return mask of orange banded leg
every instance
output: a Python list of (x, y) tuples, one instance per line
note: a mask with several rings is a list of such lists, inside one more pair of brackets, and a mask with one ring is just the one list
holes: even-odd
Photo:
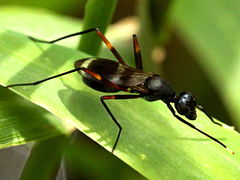
[(133, 40), (134, 52), (135, 60), (136, 68), (142, 70), (143, 70), (142, 60), (140, 47), (138, 41), (136, 34), (133, 35)]
[(115, 48), (113, 46), (107, 39), (101, 31), (97, 28), (93, 28), (91, 29), (90, 29), (83, 31), (67, 35), (51, 41), (47, 41), (38, 39), (31, 37), (29, 38), (31, 39), (38, 42), (49, 43), (54, 43), (61, 40), (66, 39), (70, 37), (76, 36), (89, 33), (95, 31), (97, 34), (102, 40), (108, 48), (113, 54), (121, 64), (127, 65), (122, 58)]
[(121, 125), (118, 122), (114, 116), (111, 112), (107, 105), (104, 101), (105, 100), (123, 99), (134, 99), (142, 97), (141, 95), (107, 95), (109, 96), (104, 96), (100, 97), (101, 102), (105, 109), (107, 111), (111, 118), (117, 126), (119, 130), (118, 133), (118, 134), (112, 149), (112, 153), (113, 153), (115, 149), (120, 138), (121, 133), (122, 129)]
[(78, 71), (80, 71), (80, 70), (85, 72), (98, 80), (99, 80), (108, 85), (114, 88), (121, 90), (121, 91), (130, 92), (130, 90), (122, 87), (107, 80), (103, 78), (103, 77), (96, 73), (91, 71), (91, 70), (88, 69), (83, 67), (79, 67), (69, 71), (53, 76), (34, 82), (28, 83), (23, 83), (7, 85), (6, 88), (18, 86), (27, 86), (36, 85), (52, 79), (62, 76)]

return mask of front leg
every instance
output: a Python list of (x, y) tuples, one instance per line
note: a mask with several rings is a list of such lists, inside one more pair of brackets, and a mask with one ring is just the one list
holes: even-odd
[(199, 105), (197, 105), (197, 108), (203, 112), (213, 123), (217, 125), (221, 126), (223, 125), (219, 123), (213, 120), (214, 119), (210, 116), (211, 115), (206, 112), (208, 111), (205, 111), (203, 107)]
[(174, 109), (173, 108), (170, 103), (166, 103), (167, 106), (170, 111), (172, 112), (173, 116), (183, 123), (194, 129), (204, 135), (211, 139), (215, 142), (217, 143), (226, 149), (232, 154), (236, 154), (233, 151), (224, 144), (217, 139), (206, 133), (196, 127), (187, 121), (182, 118), (176, 114)]

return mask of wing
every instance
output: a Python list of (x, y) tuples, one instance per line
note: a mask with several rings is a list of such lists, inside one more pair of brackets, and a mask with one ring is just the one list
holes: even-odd
[[(102, 59), (90, 58), (91, 59), (86, 59), (80, 60), (75, 63), (75, 67), (84, 67), (98, 74), (109, 81), (122, 87), (131, 89), (135, 92), (144, 93), (148, 93), (148, 90), (144, 87), (144, 83), (145, 81), (148, 77), (153, 75), (153, 73), (144, 72), (140, 70), (136, 69), (130, 67), (111, 60), (106, 59)], [(83, 72), (80, 72), (83, 77), (89, 79), (97, 81), (95, 79), (89, 75)]]

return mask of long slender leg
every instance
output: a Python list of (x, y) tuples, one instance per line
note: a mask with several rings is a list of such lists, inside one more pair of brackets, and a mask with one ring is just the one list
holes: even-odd
[(140, 47), (138, 42), (136, 34), (134, 34), (133, 37), (134, 54), (135, 56), (135, 64), (137, 69), (143, 70), (142, 60)]
[(217, 139), (208, 134), (197, 128), (193, 125), (190, 123), (186, 121), (176, 114), (174, 109), (173, 108), (170, 103), (166, 103), (167, 106), (172, 113), (174, 117), (181, 121), (183, 123), (187, 125), (196, 130), (202, 134), (206, 136), (214, 141), (219, 144), (226, 149), (232, 153), (230, 154), (236, 154), (224, 144)]
[(120, 137), (122, 129), (121, 125), (120, 125), (114, 116), (111, 112), (107, 105), (104, 101), (105, 100), (121, 99), (133, 99), (143, 97), (140, 95), (107, 95), (109, 96), (104, 96), (100, 97), (101, 102), (103, 105), (106, 111), (107, 111), (111, 118), (117, 126), (119, 130), (118, 134), (113, 147), (112, 149), (112, 153), (113, 153), (116, 147)]
[(203, 112), (204, 114), (205, 112), (205, 114), (213, 123), (218, 125), (221, 126), (223, 125), (213, 120), (213, 118), (206, 112), (202, 106), (198, 105), (197, 104), (197, 108)]
[(81, 68), (77, 68), (63, 73), (53, 76), (34, 82), (30, 83), (25, 83), (13, 84), (5, 86), (6, 88), (18, 86), (27, 86), (36, 85), (52, 79), (62, 76), (72, 73), (76, 71), (83, 70), (83, 68), (79, 67)]
[(112, 87), (118, 89), (122, 91), (129, 92), (130, 92), (130, 90), (122, 87), (109, 81), (105, 79), (101, 76), (99, 74), (95, 73), (88, 69), (83, 67), (79, 67), (69, 71), (53, 76), (34, 82), (28, 83), (23, 83), (7, 85), (6, 88), (18, 86), (27, 86), (36, 85), (52, 79), (62, 76), (78, 71), (82, 70), (83, 71), (95, 78)]
[(51, 41), (47, 41), (38, 39), (31, 37), (29, 38), (31, 39), (38, 42), (49, 43), (54, 43), (61, 40), (66, 39), (70, 37), (76, 36), (89, 33), (95, 31), (97, 34), (103, 41), (108, 48), (113, 54), (117, 59), (119, 62), (120, 63), (124, 65), (127, 65), (122, 58), (118, 52), (113, 46), (107, 39), (101, 31), (97, 28), (94, 28), (90, 29), (83, 31), (67, 35)]

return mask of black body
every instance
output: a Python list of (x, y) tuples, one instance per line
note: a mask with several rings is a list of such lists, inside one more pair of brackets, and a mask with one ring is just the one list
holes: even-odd
[[(34, 85), (36, 85), (46, 81), (52, 79), (78, 71), (82, 75), (84, 83), (96, 90), (104, 92), (113, 92), (124, 91), (130, 93), (127, 95), (108, 95), (100, 97), (100, 100), (105, 109), (108, 113), (113, 121), (118, 126), (119, 130), (116, 140), (112, 149), (112, 153), (116, 147), (121, 134), (122, 128), (110, 110), (105, 102), (106, 100), (123, 99), (143, 98), (148, 101), (153, 101), (160, 100), (164, 102), (175, 118), (204, 135), (211, 139), (233, 153), (229, 148), (217, 139), (199, 129), (175, 113), (176, 109), (179, 114), (184, 116), (190, 120), (195, 120), (197, 116), (196, 112), (196, 108), (204, 112), (214, 124), (222, 126), (221, 124), (213, 120), (213, 118), (204, 110), (202, 106), (198, 105), (192, 93), (188, 92), (182, 92), (178, 96), (168, 82), (161, 78), (158, 74), (150, 72), (144, 72), (143, 69), (140, 49), (136, 35), (133, 35), (133, 43), (136, 68), (131, 67), (126, 64), (118, 52), (101, 32), (99, 29), (95, 28), (65, 36), (52, 41), (39, 40), (31, 37), (31, 39), (37, 42), (52, 43), (74, 36), (84, 34), (91, 32), (96, 32), (116, 58), (118, 62), (106, 59), (98, 58), (89, 58), (76, 61), (74, 65), (75, 69), (63, 73), (38, 81), (31, 83), (25, 83), (8, 85), (7, 87)], [(175, 107), (174, 109), (171, 103), (174, 103)]]
[[(166, 101), (174, 101), (175, 95), (175, 91), (171, 87), (168, 82), (167, 82), (158, 75), (154, 73), (149, 72), (145, 72), (119, 63), (111, 60), (105, 59), (100, 59), (91, 58), (89, 59), (85, 59), (79, 60), (75, 62), (75, 68), (83, 67), (88, 69), (100, 75), (100, 76), (114, 84), (130, 90), (130, 92), (135, 93), (139, 93), (145, 99), (149, 101), (161, 100)], [(101, 81), (82, 71), (79, 71), (83, 78), (84, 83), (96, 90), (104, 92), (116, 92), (121, 91), (108, 85), (107, 85)]]
[[(128, 89), (132, 93), (140, 93), (141, 97), (148, 101), (152, 101), (161, 100), (167, 103), (170, 102), (175, 102), (175, 106), (180, 115), (185, 115), (188, 119), (192, 120), (196, 119), (196, 111), (195, 109), (197, 105), (195, 99), (191, 93), (181, 93), (178, 99), (174, 90), (167, 81), (163, 79), (157, 74), (149, 72), (145, 72), (141, 70), (130, 67), (111, 60), (98, 58), (88, 58), (86, 59), (82, 59), (75, 62), (75, 68), (79, 68), (83, 67), (99, 75), (106, 80), (123, 88)], [(85, 72), (79, 71), (83, 78), (83, 82), (92, 88), (98, 91), (107, 92), (117, 92), (121, 89), (114, 88), (99, 80)]]
[[(145, 80), (150, 74), (151, 73), (146, 73), (140, 70), (137, 70), (128, 66), (120, 64), (118, 62), (106, 59), (97, 59), (92, 58), (88, 59), (85, 59), (76, 61), (75, 64), (75, 68), (84, 67), (98, 74), (104, 78), (105, 79), (113, 83), (125, 88), (131, 87), (131, 89), (133, 89), (137, 91), (144, 91), (143, 85)], [(80, 71), (78, 72), (83, 76), (84, 82), (94, 89), (99, 91), (106, 92), (116, 92), (121, 90), (112, 88), (101, 81), (84, 72)], [(98, 87), (103, 87), (104, 85), (104, 89), (100, 88)], [(95, 85), (90, 85), (93, 84)]]

